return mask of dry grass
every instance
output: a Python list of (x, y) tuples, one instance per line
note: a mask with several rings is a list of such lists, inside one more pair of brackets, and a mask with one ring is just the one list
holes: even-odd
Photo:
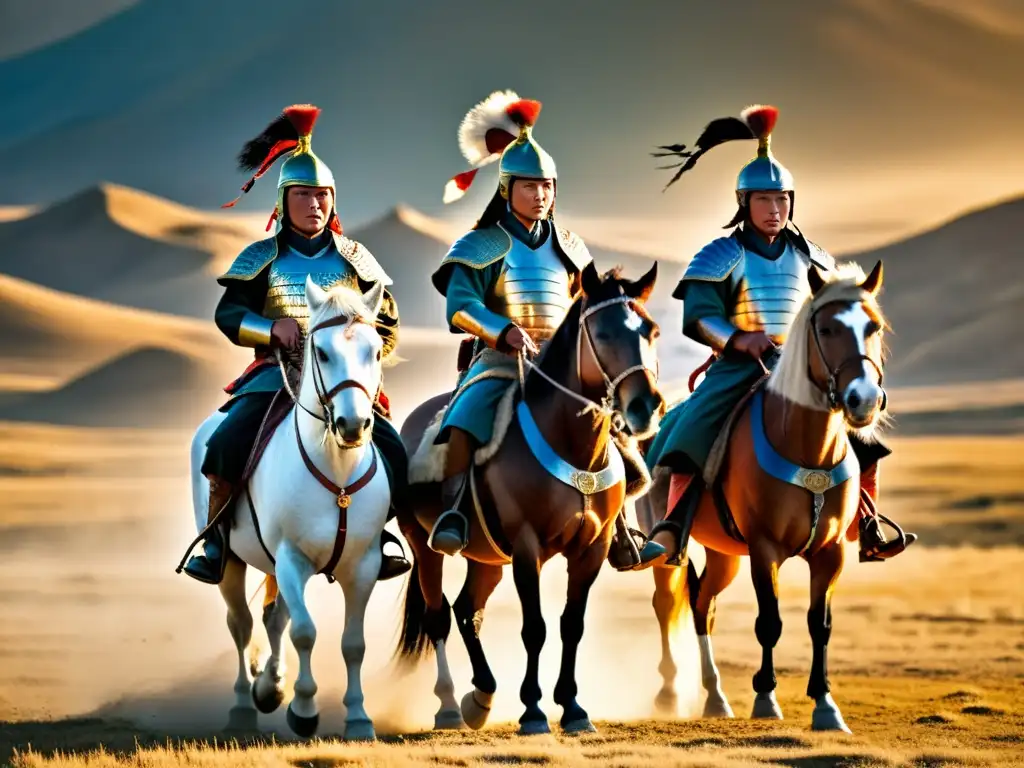
[[(320, 637), (314, 655), (324, 740), (294, 743), (281, 712), (260, 719), (261, 732), (225, 732), (235, 663), (217, 591), (172, 573), (191, 532), (186, 433), (0, 425), (0, 599), (6, 617), (0, 635), (0, 758), (18, 765), (280, 765), (325, 768), (337, 765), (789, 765), (793, 766), (948, 765), (1013, 765), (1024, 748), (1024, 610), (1019, 591), (1024, 549), (1005, 545), (1007, 533), (1021, 530), (1022, 439), (897, 439), (883, 478), (885, 509), (926, 538), (906, 554), (886, 564), (849, 563), (838, 585), (830, 660), (834, 694), (855, 737), (810, 732), (810, 703), (803, 694), (811, 653), (805, 623), (808, 590), (806, 565), (790, 561), (779, 574), (784, 633), (776, 652), (785, 722), (763, 724), (746, 720), (752, 701), (750, 678), (761, 655), (752, 629), (757, 607), (746, 569), (720, 600), (714, 644), (728, 695), (740, 719), (724, 723), (689, 719), (701, 704), (693, 633), (680, 643), (680, 719), (652, 720), (659, 649), (649, 574), (602, 573), (592, 596), (579, 663), (580, 700), (601, 729), (597, 736), (562, 737), (521, 738), (513, 734), (525, 657), (519, 639), (520, 615), (511, 578), (502, 582), (489, 606), (482, 636), (499, 684), (491, 725), (484, 732), (428, 733), (436, 705), (431, 662), (404, 678), (389, 666), (404, 584), (380, 584), (371, 600), (363, 684), (382, 742), (368, 746), (340, 744), (344, 677), (339, 650), (341, 595), (321, 579), (308, 592)], [(542, 706), (553, 719), (561, 712), (550, 700), (559, 658), (558, 617), (564, 600), (565, 570), (552, 562), (542, 579), (548, 640), (541, 658)], [(458, 640), (449, 651), (459, 693), (468, 687), (471, 670)], [(445, 591), (454, 597), (465, 569), (457, 559), (448, 568)], [(961, 531), (967, 546), (930, 546), (956, 543), (949, 529)], [(296, 662), (289, 648), (288, 695)], [(985, 506), (975, 498), (985, 494), (1003, 499)]]

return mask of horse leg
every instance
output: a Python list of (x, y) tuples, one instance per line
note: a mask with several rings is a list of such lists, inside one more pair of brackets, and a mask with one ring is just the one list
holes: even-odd
[(607, 544), (599, 540), (582, 553), (578, 558), (568, 560), (568, 575), (567, 600), (560, 622), (562, 653), (560, 674), (554, 690), (554, 702), (564, 708), (560, 724), (565, 733), (597, 732), (586, 712), (576, 701), (578, 689), (575, 677), (578, 646), (583, 636), (585, 614), (589, 593), (597, 577), (607, 552)]
[(309, 580), (315, 573), (315, 565), (289, 541), (285, 540), (280, 545), (276, 554), (276, 575), (279, 587), (291, 615), (290, 638), (298, 656), (299, 668), (294, 687), (294, 697), (286, 711), (288, 725), (297, 736), (309, 737), (316, 733), (319, 721), (315, 698), (317, 686), (311, 671), (311, 656), (316, 637), (316, 629), (305, 603), (304, 591)]
[(774, 669), (773, 650), (781, 636), (782, 624), (778, 602), (777, 579), (779, 566), (785, 558), (779, 547), (771, 542), (762, 540), (750, 544), (750, 559), (752, 579), (758, 603), (758, 614), (755, 624), (755, 633), (762, 650), (762, 663), (760, 669), (753, 677), (753, 687), (756, 694), (751, 717), (759, 719), (782, 719), (782, 713), (777, 701), (775, 692), (777, 681)]
[(265, 604), (263, 610), (263, 621), (269, 644), (270, 653), (260, 671), (253, 670), (255, 677), (252, 687), (252, 699), (259, 711), (265, 713), (271, 713), (277, 710), (284, 698), (284, 659), (282, 653), (282, 644), (284, 632), (288, 625), (290, 618), (288, 606), (279, 592), (275, 599)]
[(816, 703), (812, 716), (812, 730), (837, 730), (851, 733), (831, 695), (827, 669), (827, 647), (832, 630), (831, 601), (834, 586), (842, 569), (845, 558), (845, 549), (843, 543), (839, 541), (815, 554), (809, 561), (811, 578), (810, 593), (810, 607), (808, 613), (808, 627), (813, 647), (813, 658), (807, 693)]
[(229, 713), (228, 730), (255, 730), (257, 726), (257, 715), (249, 696), (250, 683), (249, 668), (246, 662), (246, 653), (252, 637), (253, 618), (248, 606), (245, 591), (246, 564), (232, 557), (228, 561), (223, 578), (219, 584), (221, 594), (227, 606), (227, 626), (235, 643), (238, 656), (238, 670), (234, 688), (236, 701)]
[(341, 641), (341, 649), (347, 672), (347, 685), (343, 702), (346, 708), (344, 741), (376, 741), (374, 726), (364, 707), (364, 697), (361, 681), (361, 667), (365, 654), (365, 629), (364, 624), (367, 605), (379, 574), (382, 556), (379, 544), (373, 543), (351, 573), (340, 579), (345, 601), (345, 623)]
[(523, 624), (521, 635), (527, 655), (527, 666), (519, 696), (526, 709), (519, 721), (521, 735), (532, 735), (550, 733), (547, 717), (539, 707), (541, 692), (539, 681), (539, 656), (546, 638), (546, 628), (541, 611), (539, 582), (541, 563), (539, 555), (540, 546), (535, 532), (528, 526), (524, 525), (514, 547), (512, 567), (515, 584), (522, 608)]
[[(471, 729), (478, 730), (486, 723), (496, 688), (496, 682), (485, 656), (479, 636), (487, 601), (501, 580), (504, 567), (468, 561), (467, 579), (453, 607), (457, 625), (466, 647), (472, 665), (474, 690), (464, 696), (461, 703), (460, 722), (464, 721)], [(435, 718), (435, 723), (444, 713), (443, 709)]]
[(717, 596), (731, 584), (739, 571), (740, 557), (723, 554), (706, 547), (706, 566), (697, 584), (691, 584), (691, 598), (694, 615), (694, 620), (701, 657), (702, 683), (707, 695), (703, 716), (709, 718), (733, 718), (734, 714), (722, 689), (720, 675), (714, 659), (711, 637), (713, 631)]
[(676, 680), (678, 669), (673, 653), (672, 642), (678, 632), (679, 618), (687, 598), (687, 572), (680, 568), (667, 566), (653, 568), (655, 588), (652, 603), (660, 628), (662, 657), (658, 669), (663, 679), (663, 685), (655, 699), (655, 707), (659, 713), (673, 717), (677, 715), (678, 697), (676, 689)]

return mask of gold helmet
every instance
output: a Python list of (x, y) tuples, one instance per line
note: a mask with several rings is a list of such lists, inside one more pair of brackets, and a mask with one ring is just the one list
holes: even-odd
[(480, 168), (499, 160), (499, 188), (503, 198), (508, 199), (510, 183), (513, 178), (556, 179), (557, 173), (554, 160), (533, 137), (532, 130), (542, 106), (539, 101), (520, 98), (513, 90), (494, 92), (468, 112), (461, 122), (458, 135), (460, 151), (473, 168), (452, 178), (445, 187), (443, 202), (450, 203), (461, 198), (469, 188)]
[[(239, 168), (255, 173), (241, 189), (243, 194), (247, 194), (257, 179), (267, 172), (278, 159), (291, 153), (280, 169), (277, 202), (266, 228), (269, 231), (274, 222), (283, 218), (285, 189), (292, 186), (326, 187), (331, 189), (332, 197), (336, 197), (336, 186), (332, 170), (311, 150), (311, 137), (315, 123), (321, 111), (318, 107), (308, 104), (291, 105), (258, 136), (246, 143), (238, 157)], [(333, 208), (328, 218), (330, 229), (340, 233), (342, 229)], [(233, 207), (241, 196), (221, 207)]]

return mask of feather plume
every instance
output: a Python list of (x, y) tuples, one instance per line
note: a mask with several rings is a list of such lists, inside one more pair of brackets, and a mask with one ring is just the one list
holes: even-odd
[(443, 201), (446, 204), (453, 202), (463, 197), (476, 176), (478, 169), (475, 168), (468, 171), (458, 174), (447, 182), (444, 190)]
[(741, 111), (741, 118), (749, 128), (754, 137), (762, 139), (770, 135), (774, 128), (779, 114), (778, 108), (768, 105), (753, 105)]
[(519, 127), (506, 111), (511, 105), (521, 101), (515, 91), (508, 90), (494, 92), (484, 100), (473, 107), (464, 117), (459, 127), (458, 133), (459, 149), (472, 167), (481, 167), (497, 160), (505, 146), (516, 138), (519, 132)]
[(282, 114), (289, 119), (295, 130), (298, 136), (308, 136), (313, 132), (313, 128), (321, 111), (320, 108), (310, 104), (300, 104), (287, 107)]
[(511, 120), (518, 126), (523, 127), (532, 127), (536, 122), (541, 110), (542, 106), (541, 102), (527, 99), (521, 99), (507, 106), (506, 112)]

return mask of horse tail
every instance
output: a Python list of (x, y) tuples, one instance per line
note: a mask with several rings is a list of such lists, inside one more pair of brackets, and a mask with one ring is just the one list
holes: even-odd
[(395, 654), (399, 659), (413, 661), (424, 657), (432, 646), (427, 631), (427, 604), (420, 585), (419, 576), (419, 562), (414, 558), (405, 596), (402, 625), (399, 644)]

